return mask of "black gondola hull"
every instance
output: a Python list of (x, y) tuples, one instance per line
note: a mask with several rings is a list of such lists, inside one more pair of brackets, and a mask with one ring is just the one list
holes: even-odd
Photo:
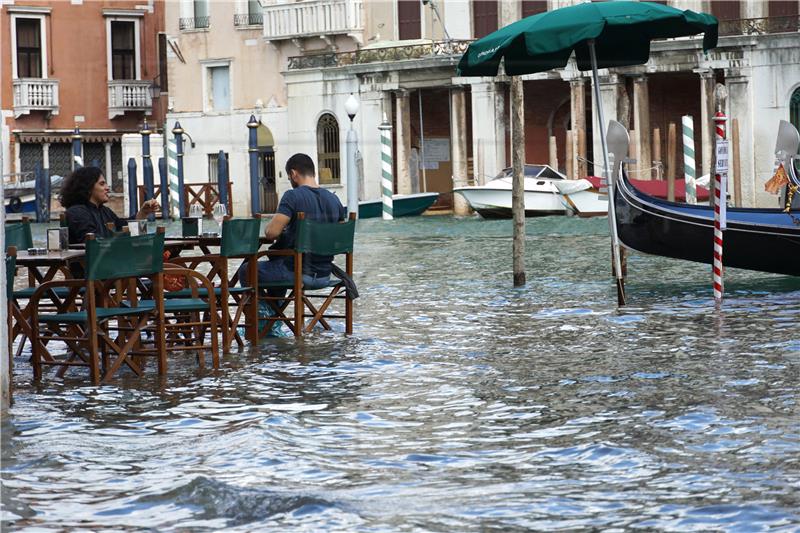
[[(691, 206), (658, 200), (636, 190), (623, 175), (615, 190), (615, 204), (617, 229), (620, 240), (626, 247), (643, 253), (709, 264), (713, 263), (713, 212), (710, 206)], [(726, 266), (787, 275), (800, 276), (800, 216), (796, 217), (776, 209), (729, 209), (730, 216), (724, 233), (723, 264)], [(758, 223), (758, 217), (764, 218), (765, 223)], [(779, 219), (780, 224), (774, 224)]]

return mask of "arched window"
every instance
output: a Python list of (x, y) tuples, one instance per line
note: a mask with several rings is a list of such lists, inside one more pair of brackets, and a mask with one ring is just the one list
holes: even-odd
[(790, 112), (790, 121), (794, 126), (800, 130), (800, 88), (797, 88), (793, 93), (790, 100), (790, 104), (789, 108)]
[(340, 155), (339, 132), (338, 122), (334, 116), (329, 113), (325, 113), (320, 118), (317, 125), (317, 146), (319, 166), (318, 176), (320, 184), (340, 184)]

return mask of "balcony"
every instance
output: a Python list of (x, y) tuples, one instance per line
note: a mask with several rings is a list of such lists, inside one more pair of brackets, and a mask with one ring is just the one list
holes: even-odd
[(204, 16), (200, 17), (179, 18), (179, 30), (182, 31), (199, 30), (208, 29), (210, 26), (210, 16)]
[(800, 16), (795, 15), (791, 16), (780, 16), (761, 18), (722, 20), (719, 23), (719, 36), (746, 35), (756, 35), (797, 32), (800, 27)]
[(297, 39), (311, 37), (318, 37), (327, 41), (330, 36), (338, 34), (344, 34), (349, 35), (360, 42), (363, 31), (362, 15), (363, 11), (363, 0), (306, 0), (293, 3), (268, 5), (263, 8), (263, 34), (266, 41)]
[(149, 115), (152, 111), (152, 98), (150, 92), (150, 88), (151, 84), (150, 80), (112, 80), (108, 82), (108, 115), (110, 120), (129, 111), (138, 112), (144, 112)]
[(238, 28), (253, 26), (261, 26), (263, 22), (263, 14), (259, 12), (260, 13), (250, 13), (234, 14), (234, 26)]
[(418, 43), (401, 46), (362, 48), (358, 50), (346, 52), (313, 54), (302, 56), (288, 57), (288, 70), (307, 69), (311, 68), (316, 69), (328, 67), (337, 67), (360, 64), (390, 62), (418, 59), (441, 58), (452, 61), (464, 54), (472, 40), (450, 40), (448, 41), (432, 41), (424, 43)]
[(24, 115), (29, 114), (33, 111), (44, 111), (56, 116), (59, 112), (59, 81), (54, 79), (26, 78), (13, 80), (14, 108), (15, 119)]

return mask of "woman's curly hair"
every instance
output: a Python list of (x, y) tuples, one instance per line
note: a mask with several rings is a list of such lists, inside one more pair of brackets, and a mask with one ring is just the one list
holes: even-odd
[(102, 172), (98, 167), (82, 167), (74, 171), (66, 178), (61, 187), (61, 192), (59, 197), (59, 201), (65, 209), (75, 205), (82, 205), (88, 202), (93, 188), (96, 183), (102, 174)]

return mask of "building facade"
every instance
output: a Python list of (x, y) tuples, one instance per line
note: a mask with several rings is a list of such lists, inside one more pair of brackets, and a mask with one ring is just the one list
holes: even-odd
[(72, 169), (71, 138), (75, 127), (81, 130), (84, 165), (95, 164), (104, 170), (114, 190), (121, 192), (124, 164), (122, 160), (121, 139), (123, 134), (139, 132), (145, 119), (154, 125), (163, 122), (161, 90), (166, 91), (166, 40), (163, 34), (164, 0), (67, 1), (5, 0), (0, 11), (2, 63), (0, 69), (2, 105), (2, 171), (4, 175), (28, 175), (39, 165), (49, 169), (50, 175), (66, 175)]
[[(505, 78), (458, 78), (454, 68), (469, 42), (522, 17), (576, 3), (572, 0), (529, 1), (451, 0), (366, 2), (359, 0), (248, 1), (215, 2), (182, 0), (167, 3), (165, 24), (169, 43), (169, 123), (179, 120), (194, 142), (184, 156), (187, 182), (215, 180), (213, 162), (220, 149), (229, 155), (235, 214), (249, 214), (249, 174), (246, 125), (251, 114), (259, 120), (259, 174), (262, 186), (262, 209), (268, 213), (289, 184), (280, 170), (291, 153), (305, 151), (318, 161), (320, 182), (345, 199), (347, 172), (345, 139), (351, 124), (343, 106), (350, 94), (357, 95), (361, 106), (352, 123), (359, 140), (358, 163), (361, 199), (380, 197), (379, 125), (386, 119), (393, 126), (395, 193), (439, 191), (444, 206), (454, 206), (452, 187), (468, 183), (482, 183), (510, 165), (509, 79)], [(680, 136), (682, 115), (691, 115), (695, 121), (698, 176), (707, 173), (711, 160), (712, 95), (716, 82), (728, 87), (727, 115), (738, 122), (742, 206), (775, 205), (775, 197), (763, 193), (763, 182), (771, 176), (775, 136), (780, 119), (800, 121), (800, 41), (797, 0), (767, 2), (680, 0), (667, 2), (677, 8), (711, 12), (721, 20), (719, 47), (704, 55), (698, 37), (654, 42), (650, 61), (645, 65), (601, 71), (600, 84), (607, 117), (619, 120), (632, 131), (633, 175), (646, 179), (660, 179), (670, 170), (682, 176), (682, 156), (670, 151), (669, 133), (674, 126)], [(550, 163), (572, 177), (601, 173), (592, 163), (600, 153), (599, 126), (592, 121), (594, 105), (589, 74), (569, 63), (566, 68), (524, 77), (526, 152), (527, 162)]]

